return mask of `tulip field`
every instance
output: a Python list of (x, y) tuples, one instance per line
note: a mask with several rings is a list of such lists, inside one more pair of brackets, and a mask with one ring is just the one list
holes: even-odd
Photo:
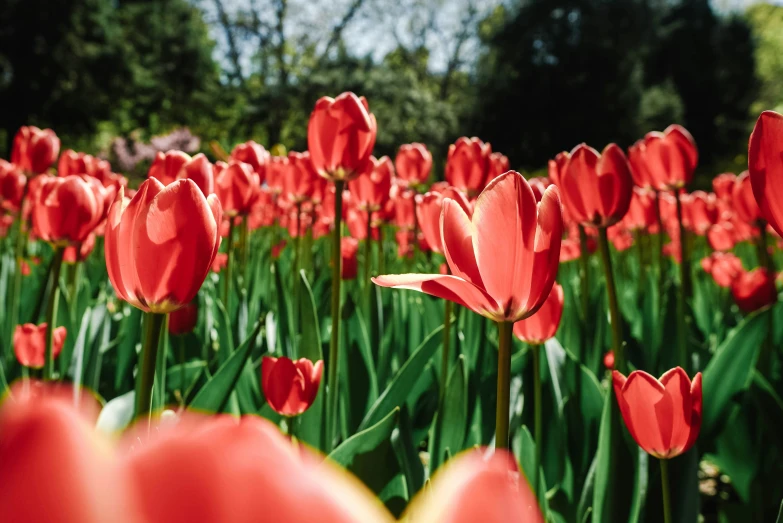
[(650, 132), (633, 144), (580, 144), (551, 158), (547, 177), (528, 178), (510, 168), (509, 159), (478, 138), (458, 138), (438, 170), (425, 143), (401, 144), (395, 158), (372, 156), (379, 127), (369, 101), (350, 92), (317, 100), (308, 123), (308, 152), (290, 152), (249, 142), (192, 156), (180, 151), (159, 152), (142, 182), (114, 172), (109, 161), (67, 148), (52, 129), (20, 128), (9, 160), (0, 160), (0, 294), (6, 297), (0, 316), (0, 522), (349, 522), (353, 523), (590, 522), (783, 522), (783, 438), (783, 321), (776, 272), (783, 262), (783, 115), (762, 112), (749, 139), (747, 172), (715, 174), (708, 190), (693, 190), (699, 138), (678, 125)]

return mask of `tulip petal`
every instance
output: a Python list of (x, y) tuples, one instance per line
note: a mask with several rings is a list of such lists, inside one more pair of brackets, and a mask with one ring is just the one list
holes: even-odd
[(668, 447), (678, 454), (685, 448), (690, 437), (691, 431), (692, 408), (691, 381), (684, 370), (680, 366), (666, 372), (659, 381), (666, 389), (672, 400), (671, 423), (671, 432)]
[(780, 196), (783, 192), (783, 115), (770, 111), (765, 111), (760, 116), (751, 135), (749, 145), (749, 168), (753, 191), (762, 213), (779, 235), (783, 235), (783, 202)]
[(619, 393), (617, 380), (614, 386), (623, 416), (629, 431), (640, 446), (649, 453), (659, 457), (665, 456), (668, 450), (667, 442), (664, 442), (659, 421), (667, 412), (671, 415), (671, 400), (662, 384), (652, 376), (642, 371), (635, 371), (627, 379)]
[(440, 217), (440, 225), (441, 241), (444, 254), (453, 274), (478, 286), (484, 287), (474, 252), (474, 238), (476, 231), (470, 219), (460, 205), (449, 199), (445, 199), (442, 204), (442, 209)]

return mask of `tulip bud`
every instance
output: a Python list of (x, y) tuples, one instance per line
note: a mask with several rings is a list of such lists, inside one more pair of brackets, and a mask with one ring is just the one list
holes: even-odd
[(212, 165), (203, 153), (199, 153), (183, 164), (176, 176), (177, 179), (189, 179), (193, 180), (206, 196), (214, 193), (214, 171)]
[(182, 151), (171, 150), (165, 153), (161, 152), (157, 152), (154, 160), (148, 171), (148, 178), (155, 178), (165, 186), (173, 183), (176, 179), (178, 174), (184, 165), (191, 160), (190, 156)]
[(702, 258), (701, 263), (703, 270), (713, 278), (718, 286), (725, 288), (731, 288), (734, 282), (744, 271), (741, 260), (736, 255), (729, 253), (715, 252), (708, 257)]
[(513, 329), (514, 335), (520, 340), (533, 345), (540, 345), (555, 336), (559, 326), (562, 314), (564, 298), (563, 288), (559, 284), (555, 283), (546, 300), (537, 312), (526, 318), (515, 323)]
[(680, 189), (686, 186), (691, 180), (698, 161), (698, 153), (695, 142), (689, 131), (678, 125), (671, 125), (663, 132), (652, 132), (645, 135), (642, 161), (646, 167), (654, 189), (662, 191)]
[(45, 172), (56, 160), (60, 150), (60, 140), (51, 128), (42, 130), (33, 126), (20, 128), (14, 139), (11, 158), (11, 162), (26, 172), (36, 174)]
[(345, 236), (341, 238), (341, 254), (342, 258), (341, 277), (344, 280), (351, 280), (356, 278), (357, 274), (357, 263), (358, 241), (354, 238)]
[(737, 305), (741, 311), (747, 314), (755, 311), (772, 304), (777, 301), (777, 291), (774, 274), (770, 274), (765, 268), (758, 268), (747, 272), (744, 271), (735, 278), (731, 287), (732, 294)]
[(296, 416), (305, 412), (312, 404), (316, 397), (320, 385), (323, 366), (323, 361), (319, 360), (314, 364), (309, 360), (304, 358), (294, 361), (286, 357), (277, 358), (265, 356), (262, 361), (262, 388), (268, 403), (273, 410), (279, 414), (286, 416)]
[(490, 144), (486, 144), (476, 137), (470, 138), (462, 137), (449, 147), (445, 172), (446, 182), (471, 196), (478, 194), (488, 182), (489, 168), (489, 157), (492, 151)]
[(0, 201), (4, 209), (14, 212), (18, 211), (21, 205), (27, 179), (22, 170), (15, 165), (4, 160), (0, 159)]
[(252, 205), (253, 192), (259, 185), (259, 176), (255, 173), (250, 165), (242, 162), (232, 161), (226, 168), (221, 170), (215, 177), (215, 193), (219, 200), (224, 213), (229, 217), (238, 216), (243, 216), (249, 213)]
[(432, 156), (424, 144), (418, 143), (400, 145), (398, 153), (395, 159), (395, 167), (399, 178), (407, 184), (420, 184), (425, 182), (429, 176), (432, 166)]
[(230, 155), (230, 159), (238, 162), (242, 162), (250, 165), (259, 178), (259, 183), (266, 181), (266, 168), (270, 159), (270, 155), (262, 146), (251, 140), (235, 146)]
[(56, 177), (44, 176), (38, 188), (32, 194), (32, 217), (33, 229), (36, 236), (48, 242), (65, 245), (84, 242), (90, 234), (104, 217), (105, 209), (106, 189), (95, 179), (88, 176), (71, 175), (66, 177)]
[[(27, 367), (38, 369), (44, 367), (45, 357), (47, 323), (43, 323), (39, 325), (28, 323), (23, 325), (17, 325), (14, 332), (13, 341), (14, 352), (19, 363)], [(65, 340), (67, 332), (65, 327), (58, 327), (54, 329), (53, 335), (52, 356), (54, 359), (61, 353)]]
[(368, 164), (368, 170), (347, 183), (353, 198), (360, 209), (366, 211), (379, 211), (390, 198), (391, 183), (393, 175), (393, 166), (391, 161), (387, 155), (377, 160), (374, 156), (370, 156), (370, 160)]

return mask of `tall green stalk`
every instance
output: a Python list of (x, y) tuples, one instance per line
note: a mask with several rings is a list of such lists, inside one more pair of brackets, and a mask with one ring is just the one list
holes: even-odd
[(372, 263), (372, 228), (371, 224), (372, 214), (368, 209), (367, 214), (366, 236), (364, 244), (364, 274), (363, 285), (365, 289), (367, 299), (368, 309), (369, 311), (369, 290), (371, 287), (371, 280), (370, 282)]
[(599, 238), (599, 248), (601, 255), (604, 271), (607, 289), (607, 294), (609, 303), (613, 350), (615, 359), (615, 368), (621, 372), (627, 372), (624, 352), (622, 320), (619, 309), (617, 298), (616, 288), (607, 236), (607, 231), (605, 227), (598, 228)]
[[(10, 313), (9, 338), (5, 348), (6, 352), (5, 357), (5, 361), (11, 361), (13, 353), (13, 337), (14, 331), (19, 322), (21, 284), (22, 280), (22, 266), (27, 237), (23, 227), (23, 217), (21, 208), (17, 218), (17, 233), (14, 253), (15, 267), (12, 291), (9, 304), (10, 306)], [(27, 187), (25, 184), (24, 192), (26, 193)]]
[(149, 419), (157, 358), (161, 335), (165, 324), (166, 314), (154, 313), (144, 313), (144, 339), (141, 352), (141, 358), (138, 365), (136, 380), (135, 397), (135, 418), (145, 417), (149, 424)]
[(226, 264), (223, 273), (224, 278), (223, 287), (223, 303), (227, 311), (230, 311), (229, 300), (231, 288), (232, 272), (233, 237), (234, 227), (233, 217), (229, 217), (229, 227), (227, 239)]
[(443, 335), (442, 358), (440, 397), (442, 403), (445, 398), (450, 356), (450, 335), (451, 319), (453, 307), (453, 303), (449, 300), (445, 300), (444, 307), (444, 322)]
[(655, 211), (658, 228), (657, 243), (657, 270), (659, 303), (662, 304), (663, 302), (665, 270), (664, 265), (664, 255), (663, 251), (664, 239), (664, 229), (662, 217), (660, 211), (660, 192), (656, 190), (655, 193)]
[(341, 268), (342, 262), (341, 247), (342, 212), (344, 180), (335, 180), (334, 225), (332, 236), (332, 279), (331, 302), (332, 325), (329, 356), (328, 389), (329, 400), (327, 406), (327, 437), (326, 448), (327, 452), (332, 450), (336, 436), (339, 400), (338, 391), (338, 366), (340, 338), (341, 306)]
[(677, 217), (679, 226), (680, 244), (680, 287), (678, 295), (677, 310), (677, 329), (678, 337), (677, 344), (679, 365), (687, 371), (689, 367), (689, 361), (687, 345), (687, 296), (689, 295), (690, 283), (690, 267), (689, 254), (687, 251), (687, 232), (683, 223), (683, 216), (682, 205), (679, 193), (675, 191)]
[(668, 460), (662, 459), (658, 461), (660, 462), (663, 504), (664, 523), (672, 523), (670, 493), (670, 487), (668, 465)]
[(496, 409), (496, 432), (495, 449), (509, 449), (509, 422), (510, 400), (510, 376), (513, 322), (503, 322), (497, 322), (499, 339), (498, 350), (497, 398)]
[(542, 448), (543, 443), (542, 428), (542, 407), (541, 364), (540, 357), (541, 345), (534, 345), (531, 347), (533, 359), (533, 375), (534, 397), (534, 426), (535, 458), (533, 472), (534, 476), (533, 480), (534, 490), (539, 501), (542, 499), (543, 490), (540, 490), (540, 475)]
[(582, 318), (583, 322), (582, 337), (582, 345), (580, 359), (584, 358), (587, 350), (588, 340), (588, 333), (591, 332), (590, 312), (589, 279), (589, 259), (588, 238), (584, 227), (581, 225), (578, 226), (580, 241), (580, 273)]
[(51, 381), (54, 377), (54, 364), (53, 347), (55, 323), (57, 318), (60, 291), (59, 284), (60, 275), (65, 249), (65, 247), (57, 246), (55, 249), (52, 267), (50, 272), (51, 282), (51, 293), (49, 299), (47, 310), (47, 320), (46, 343), (43, 374), (44, 381)]

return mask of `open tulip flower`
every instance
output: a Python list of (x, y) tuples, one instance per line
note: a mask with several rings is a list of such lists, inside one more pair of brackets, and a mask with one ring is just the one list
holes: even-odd
[(179, 180), (166, 187), (155, 178), (150, 178), (141, 185), (133, 200), (126, 199), (121, 190), (109, 212), (105, 241), (106, 261), (109, 277), (118, 296), (143, 311), (161, 313), (171, 312), (191, 302), (207, 276), (220, 244), (219, 227), (222, 213), (220, 203), (215, 195), (205, 196), (192, 179)]
[(538, 206), (528, 183), (518, 172), (510, 171), (494, 179), (477, 199), (472, 219), (456, 201), (446, 198), (443, 203), (440, 225), (444, 252), (452, 275), (422, 274), (387, 275), (374, 278), (374, 282), (381, 286), (416, 290), (453, 301), (495, 321), (515, 322), (533, 314), (545, 301), (553, 284), (559, 263), (560, 245), (563, 227), (558, 191), (553, 187), (549, 187)]
[[(43, 367), (45, 362), (45, 351), (47, 327), (46, 323), (37, 325), (29, 324), (18, 325), (14, 332), (13, 341), (14, 353), (19, 363), (27, 367), (38, 369)], [(53, 333), (53, 357), (55, 358), (61, 353), (66, 336), (66, 327), (56, 327)]]
[(668, 459), (678, 456), (690, 449), (698, 437), (701, 426), (702, 406), (702, 380), (701, 373), (697, 373), (692, 382), (682, 368), (678, 367), (668, 371), (658, 380), (644, 371), (634, 371), (627, 378), (618, 371), (613, 371), (613, 381), (614, 391), (626, 426), (636, 442), (646, 452), (660, 459)]
[(286, 357), (276, 357), (265, 356), (262, 361), (262, 387), (267, 401), (274, 411), (284, 416), (296, 416), (305, 412), (312, 404), (319, 390), (323, 367), (323, 361), (312, 362), (304, 358), (294, 361)]

